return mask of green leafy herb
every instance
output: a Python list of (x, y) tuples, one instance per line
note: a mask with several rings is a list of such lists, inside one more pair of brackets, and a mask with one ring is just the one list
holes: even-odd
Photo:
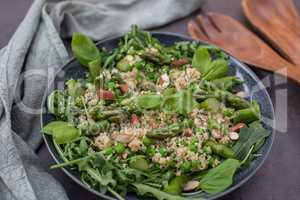
[(84, 66), (88, 67), (89, 63), (93, 61), (101, 59), (101, 56), (99, 51), (93, 41), (84, 35), (79, 33), (74, 33), (72, 39), (71, 47), (72, 49), (73, 54), (80, 63)]
[(260, 122), (259, 121), (255, 121), (248, 126), (250, 127), (245, 127), (241, 129), (239, 135), (239, 139), (237, 143), (233, 146), (233, 149), (235, 153), (235, 157), (240, 160), (243, 160), (253, 145), (254, 145), (263, 139), (269, 136), (269, 135), (268, 131), (264, 128), (262, 126)]
[(203, 48), (199, 47), (195, 52), (192, 61), (192, 66), (197, 69), (202, 73), (205, 74), (208, 70), (209, 66), (211, 63), (211, 57), (208, 50), (205, 48)]
[(67, 122), (59, 121), (55, 121), (46, 125), (46, 126), (41, 130), (46, 134), (52, 135), (55, 140), (58, 144), (64, 144), (72, 142), (80, 136), (80, 132), (74, 127), (68, 123)]
[(165, 97), (165, 99), (163, 103), (163, 107), (165, 111), (176, 112), (180, 114), (186, 114), (190, 112), (198, 105), (196, 101), (193, 96), (191, 88), (187, 90), (182, 90), (172, 95)]
[(200, 188), (204, 191), (210, 194), (215, 194), (223, 191), (232, 184), (233, 180), (233, 177), (236, 171), (240, 166), (240, 162), (238, 160), (232, 159), (227, 159), (218, 166), (208, 171), (208, 173), (203, 176), (200, 181)]
[(211, 62), (211, 63), (208, 68), (204, 74), (202, 78), (205, 80), (212, 80), (224, 77), (227, 74), (228, 70), (228, 62), (226, 60), (222, 59), (218, 59)]

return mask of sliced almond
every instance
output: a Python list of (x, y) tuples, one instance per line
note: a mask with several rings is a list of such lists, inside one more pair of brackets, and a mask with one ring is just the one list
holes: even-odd
[(134, 135), (124, 134), (113, 134), (112, 137), (112, 139), (118, 142), (127, 144), (131, 142), (134, 138)]
[(247, 124), (243, 123), (239, 123), (230, 128), (230, 131), (233, 132), (239, 132), (241, 128), (242, 128)]
[(192, 181), (188, 181), (184, 187), (183, 191), (188, 192), (190, 192), (196, 189), (197, 189), (197, 188), (200, 184), (200, 182), (199, 181), (191, 180)]
[(239, 138), (239, 134), (236, 132), (230, 132), (229, 134), (229, 138), (232, 140), (238, 140)]

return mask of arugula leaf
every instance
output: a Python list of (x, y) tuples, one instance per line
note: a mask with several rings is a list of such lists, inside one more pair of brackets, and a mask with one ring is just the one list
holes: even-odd
[(101, 56), (99, 51), (97, 47), (91, 39), (82, 34), (78, 33), (74, 33), (72, 39), (71, 46), (73, 54), (80, 63), (81, 64), (84, 66), (88, 67), (90, 62), (101, 59)]
[(240, 162), (238, 160), (232, 159), (227, 159), (222, 163), (218, 166), (210, 170), (201, 178), (200, 183), (200, 188), (204, 191), (210, 194), (215, 194), (223, 191), (232, 184), (233, 180), (233, 177), (236, 171), (240, 166)]
[(64, 144), (69, 143), (80, 137), (80, 132), (74, 127), (68, 123), (67, 122), (59, 121), (53, 121), (55, 122), (50, 122), (50, 123), (43, 127), (42, 132), (46, 133), (44, 134), (52, 135), (55, 141), (59, 144)]
[(264, 128), (262, 126), (260, 122), (259, 121), (255, 121), (248, 126), (250, 127), (243, 127), (240, 131), (239, 136), (240, 136), (238, 141), (237, 142), (233, 147), (233, 149), (235, 153), (235, 157), (239, 159), (239, 160), (243, 160), (253, 145), (254, 145), (263, 139), (269, 136), (269, 135), (268, 131)]
[(147, 94), (139, 96), (138, 96), (136, 100), (138, 107), (145, 109), (152, 109), (159, 108), (161, 103), (161, 101), (162, 99), (160, 95), (152, 93), (153, 94)]
[(101, 173), (97, 170), (92, 168), (87, 168), (86, 171), (91, 177), (92, 178), (97, 181), (103, 186), (106, 186), (110, 184), (113, 186), (117, 185), (116, 184), (116, 182), (112, 177), (112, 173), (111, 171), (104, 175), (100, 174)]
[(167, 111), (176, 112), (180, 114), (186, 114), (192, 111), (198, 104), (194, 98), (192, 92), (193, 91), (189, 89), (187, 90), (182, 90), (177, 93), (176, 93), (165, 98), (164, 102), (163, 103), (163, 108)]
[(212, 80), (226, 76), (226, 75), (228, 71), (228, 62), (226, 60), (222, 59), (219, 59), (212, 61), (210, 65), (208, 66), (206, 71), (204, 73), (202, 78), (204, 79), (202, 80)]
[(188, 180), (188, 177), (184, 175), (180, 176), (177, 176), (171, 180), (169, 184), (164, 190), (166, 192), (170, 194), (176, 195), (180, 195), (181, 194), (184, 187)]
[(202, 198), (188, 198), (176, 195), (169, 194), (160, 190), (144, 184), (136, 183), (131, 184), (136, 188), (139, 195), (151, 195), (155, 197), (159, 200), (205, 200)]
[(198, 47), (198, 48), (195, 52), (193, 56), (192, 62), (192, 66), (202, 73), (204, 73), (203, 74), (207, 72), (210, 64), (211, 62), (211, 57), (209, 53), (208, 49), (200, 47)]

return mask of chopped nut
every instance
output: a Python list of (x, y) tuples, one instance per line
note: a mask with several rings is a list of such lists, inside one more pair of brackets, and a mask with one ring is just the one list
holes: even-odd
[(94, 142), (96, 147), (97, 147), (101, 150), (105, 149), (106, 148), (111, 146), (112, 144), (112, 142), (108, 136), (104, 135), (99, 135), (99, 136), (95, 138)]
[(247, 124), (241, 123), (239, 123), (230, 128), (230, 132), (237, 132)]
[(142, 144), (141, 141), (135, 138), (129, 143), (128, 147), (134, 152), (136, 152), (141, 148)]
[(113, 134), (112, 137), (113, 140), (123, 143), (129, 143), (133, 140), (135, 136), (131, 134), (120, 134), (116, 133), (118, 134)]
[(188, 64), (188, 60), (185, 58), (180, 58), (182, 59), (173, 60), (171, 64), (176, 67), (181, 67), (183, 65)]
[(163, 74), (163, 76), (162, 74), (159, 80), (159, 84), (160, 88), (164, 89), (167, 88), (170, 83), (170, 82), (169, 78), (167, 74)]
[(222, 137), (222, 133), (218, 130), (214, 130), (216, 129), (212, 130), (212, 136), (216, 139), (221, 139)]
[(184, 187), (183, 191), (188, 192), (195, 190), (200, 184), (200, 182), (199, 181), (191, 180), (192, 181), (188, 181)]
[(230, 139), (233, 140), (238, 140), (239, 138), (239, 136), (237, 132), (230, 132), (229, 135)]
[(191, 128), (188, 128), (183, 131), (183, 135), (187, 137), (191, 137), (193, 134), (193, 132)]

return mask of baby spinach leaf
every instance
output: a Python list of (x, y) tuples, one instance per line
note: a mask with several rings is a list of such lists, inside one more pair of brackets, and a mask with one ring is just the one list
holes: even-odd
[(165, 97), (163, 104), (163, 106), (164, 110), (174, 112), (174, 111), (180, 114), (186, 114), (190, 112), (198, 105), (192, 94), (192, 90), (188, 89), (189, 90), (182, 90), (172, 95)]
[(67, 122), (59, 121), (53, 121), (55, 122), (51, 122), (44, 127), (43, 127), (42, 131), (46, 134), (52, 135), (55, 141), (59, 144), (64, 144), (72, 142), (80, 136), (80, 132), (74, 127), (68, 123)]
[(101, 59), (101, 56), (99, 51), (97, 47), (91, 39), (82, 34), (78, 33), (74, 33), (72, 39), (71, 46), (73, 54), (78, 61), (84, 66), (88, 67), (90, 62)]
[(228, 70), (228, 62), (226, 60), (222, 59), (218, 59), (213, 61), (212, 61), (210, 65), (208, 66), (206, 71), (203, 73), (203, 77), (201, 77), (205, 80), (209, 80), (208, 81), (224, 77), (227, 74)]
[(162, 99), (160, 95), (152, 93), (153, 94), (148, 94), (142, 95), (137, 97), (136, 101), (138, 106), (139, 107), (143, 109), (153, 109), (158, 108), (160, 107), (161, 101)]
[(236, 171), (239, 167), (241, 163), (237, 160), (233, 159), (227, 159), (222, 163), (218, 166), (210, 170), (201, 178), (200, 183), (200, 188), (204, 191), (210, 194), (215, 194), (223, 191), (232, 184), (233, 180), (233, 177)]
[(262, 126), (260, 122), (259, 121), (255, 121), (248, 126), (250, 127), (245, 127), (241, 129), (239, 135), (239, 139), (235, 145), (234, 144), (233, 149), (235, 153), (235, 157), (240, 160), (243, 160), (253, 145), (254, 145), (263, 139), (269, 136), (269, 135), (268, 131), (264, 128)]
[(174, 195), (164, 192), (160, 190), (144, 184), (136, 183), (131, 184), (136, 188), (139, 195), (150, 195), (157, 198), (159, 200), (205, 200), (202, 198), (188, 198), (176, 195)]
[(180, 195), (181, 194), (184, 187), (188, 180), (188, 177), (184, 175), (180, 176), (177, 176), (171, 180), (169, 184), (164, 190), (166, 192), (170, 194), (176, 195)]
[(209, 53), (208, 49), (200, 47), (195, 51), (195, 52), (193, 56), (192, 62), (192, 66), (202, 73), (206, 73), (211, 62), (211, 57)]

